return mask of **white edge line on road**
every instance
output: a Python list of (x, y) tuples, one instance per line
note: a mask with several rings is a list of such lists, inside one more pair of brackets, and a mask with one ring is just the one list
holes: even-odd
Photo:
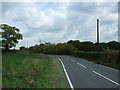
[(95, 71), (91, 71), (98, 75), (108, 80), (109, 81), (110, 81), (115, 84), (119, 86), (120, 86), (120, 84), (106, 77)]
[(79, 63), (76, 64), (83, 66), (82, 67), (86, 68), (87, 67)]
[(60, 61), (62, 65), (62, 66), (67, 78), (71, 88), (73, 89), (71, 90), (74, 90), (74, 88), (70, 79), (68, 75), (64, 65), (61, 59), (59, 58), (58, 58)]

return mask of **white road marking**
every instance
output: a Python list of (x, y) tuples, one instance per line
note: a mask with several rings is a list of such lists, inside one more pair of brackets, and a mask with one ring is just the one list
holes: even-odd
[(95, 71), (91, 71), (98, 75), (108, 80), (109, 81), (110, 81), (115, 84), (119, 86), (120, 86), (120, 84), (106, 77)]
[(76, 62), (74, 60), (71, 61)]
[(75, 58), (75, 59), (79, 59), (85, 62), (90, 63), (96, 64), (102, 67), (104, 67), (118, 72), (119, 70), (106, 66), (99, 64), (89, 61), (88, 61), (84, 59), (79, 58)]
[(85, 68), (87, 67), (79, 63), (76, 63), (79, 65)]
[(63, 69), (65, 73), (69, 83), (72, 90), (74, 90), (74, 88), (70, 79), (67, 72), (63, 63), (61, 59), (59, 58), (58, 58), (60, 61), (62, 65)]
[(80, 58), (75, 58), (85, 62), (89, 63), (93, 63), (95, 62), (88, 61), (84, 59)]

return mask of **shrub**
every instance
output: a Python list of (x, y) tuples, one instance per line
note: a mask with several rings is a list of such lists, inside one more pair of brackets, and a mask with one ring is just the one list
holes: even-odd
[(72, 55), (76, 57), (82, 58), (90, 60), (98, 60), (99, 62), (103, 62), (111, 64), (116, 65), (120, 64), (120, 59), (119, 61), (120, 55), (120, 50), (107, 50), (103, 52), (99, 52), (97, 55), (97, 52), (89, 52), (81, 51), (77, 51), (73, 52), (73, 54)]
[(98, 60), (99, 57), (101, 57), (101, 53), (97, 54), (97, 52), (91, 52), (79, 51), (75, 51), (75, 53), (74, 51), (72, 55), (80, 58), (93, 59)]
[(115, 64), (116, 64), (120, 63), (120, 59), (119, 61), (120, 55), (120, 50), (106, 50), (105, 53), (105, 59), (109, 62)]
[(73, 51), (78, 51), (77, 47), (76, 49), (72, 44), (62, 43), (64, 44), (57, 44), (56, 47), (56, 54), (64, 55), (68, 55), (72, 54)]

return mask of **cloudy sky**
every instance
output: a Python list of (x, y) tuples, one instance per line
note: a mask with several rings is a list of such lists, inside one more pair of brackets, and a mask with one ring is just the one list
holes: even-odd
[(49, 42), (53, 43), (66, 42), (69, 40), (73, 40), (88, 41), (96, 42), (96, 19), (100, 17), (100, 41), (102, 42), (106, 42), (110, 41), (115, 40), (117, 41), (118, 35), (118, 26), (117, 19), (118, 21), (117, 8), (117, 2), (2, 2), (2, 12), (2, 23), (4, 23), (8, 24), (12, 26), (15, 26), (20, 29), (20, 33), (24, 34), (23, 35), (23, 40), (21, 40), (17, 46), (17, 48), (21, 46), (25, 46), (28, 47), (36, 44), (40, 44), (40, 39), (42, 43)]

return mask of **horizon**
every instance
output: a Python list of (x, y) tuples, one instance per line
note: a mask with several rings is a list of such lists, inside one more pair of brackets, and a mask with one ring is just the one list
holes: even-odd
[[(18, 49), (19, 51), (20, 47), (31, 48), (29, 47), (34, 47), (35, 45), (39, 45), (47, 43), (54, 44), (56, 45), (61, 43), (61, 44), (65, 43), (69, 42), (68, 41), (66, 42), (57, 42), (59, 43), (46, 42), (42, 43), (42, 42), (38, 44), (34, 44), (34, 45), (27, 47), (29, 46), (20, 46), (19, 48), (16, 48), (17, 51)], [(97, 42), (85, 41), (80, 41), (81, 43), (86, 42), (90, 42), (94, 44), (98, 43)], [(99, 42), (99, 44), (104, 43), (106, 44), (110, 42), (115, 42), (113, 41), (110, 41), (106, 42)], [(120, 43), (119, 41), (114, 41), (119, 43)], [(76, 40), (71, 40), (74, 41), (78, 41)], [(15, 48), (10, 48), (13, 49)], [(70, 40), (69, 39), (69, 41), (70, 41)]]

